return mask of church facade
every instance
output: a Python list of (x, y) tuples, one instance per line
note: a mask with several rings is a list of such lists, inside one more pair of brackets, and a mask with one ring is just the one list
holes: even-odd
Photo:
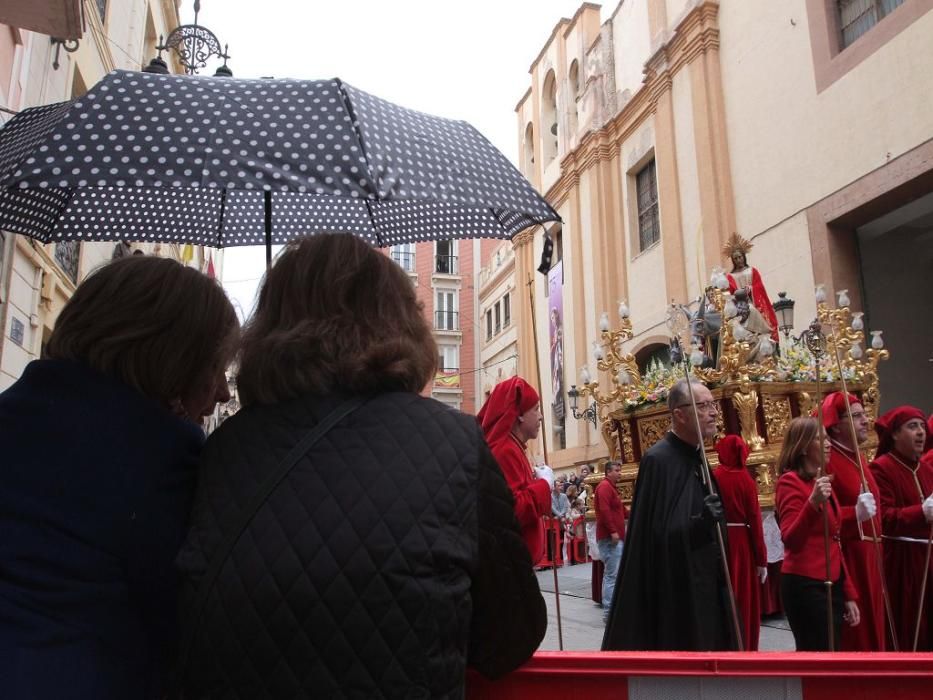
[(642, 371), (668, 363), (666, 313), (671, 302), (695, 307), (717, 266), (729, 274), (733, 262), (722, 252), (735, 232), (751, 243), (747, 262), (757, 270), (772, 302), (782, 293), (796, 302), (794, 327), (779, 335), (785, 347), (816, 315), (814, 287), (822, 283), (831, 301), (844, 289), (869, 330), (881, 330), (893, 358), (881, 367), (881, 406), (908, 402), (933, 411), (933, 337), (924, 309), (933, 287), (933, 93), (928, 77), (933, 69), (933, 0), (789, 0), (780, 3), (703, 0), (622, 0), (607, 17), (600, 6), (584, 2), (572, 18), (560, 20), (530, 66), (530, 86), (516, 106), (521, 169), (560, 213), (564, 223), (549, 228), (559, 274), (537, 274), (544, 237), (540, 229), (523, 232), (514, 240), (516, 280), (533, 275), (536, 325), (531, 322), (527, 297), (514, 302), (520, 375), (536, 378), (535, 346), (544, 378), (550, 376), (549, 293), (560, 284), (563, 331), (560, 377), (543, 384), (551, 463), (557, 468), (603, 459), (607, 449), (591, 422), (573, 419), (566, 396), (585, 364), (596, 378), (592, 344), (599, 335), (603, 311), (615, 325), (619, 301), (626, 301), (635, 335), (622, 349), (634, 353)]

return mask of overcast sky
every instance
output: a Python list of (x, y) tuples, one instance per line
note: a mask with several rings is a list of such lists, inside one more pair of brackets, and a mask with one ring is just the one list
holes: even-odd
[[(202, 0), (199, 21), (229, 45), (230, 65), (236, 77), (253, 78), (263, 77), (317, 79), (337, 77), (358, 88), (409, 108), (470, 122), (511, 160), (517, 164), (518, 130), (514, 108), (530, 84), (529, 68), (561, 17), (571, 17), (582, 3), (576, 0), (348, 0), (303, 2), (299, 0)], [(223, 276), (224, 284), (235, 303), (248, 313), (265, 263), (262, 248), (226, 248)], [(193, 0), (182, 0), (182, 22), (193, 20)], [(616, 2), (603, 4), (604, 14), (613, 10)]]

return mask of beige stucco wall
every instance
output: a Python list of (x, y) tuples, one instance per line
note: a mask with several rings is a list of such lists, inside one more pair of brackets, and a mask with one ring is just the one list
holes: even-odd
[(642, 85), (644, 64), (650, 53), (651, 40), (648, 29), (648, 10), (645, 2), (629, 0), (620, 4), (612, 18), (612, 29), (616, 87), (618, 93), (623, 94), (627, 90), (629, 95), (634, 94)]
[[(779, 3), (723, 2), (720, 8), (721, 32), (730, 39), (721, 43), (721, 62), (738, 227), (745, 236), (776, 235), (778, 223), (932, 137), (933, 129), (933, 81), (918, 81), (916, 76), (933, 74), (933, 12), (927, 13), (825, 90), (817, 94), (805, 0), (784, 0)], [(754, 250), (754, 265), (768, 265), (758, 249)]]
[[(700, 186), (697, 170), (691, 80), (687, 70), (676, 73), (673, 79), (672, 91), (674, 114), (675, 147), (677, 155), (679, 195), (682, 227), (681, 233), (684, 253), (684, 270), (686, 277), (688, 297), (680, 302), (685, 303), (700, 296), (710, 277), (711, 268), (720, 263), (706, 260), (703, 248), (703, 222), (700, 207)], [(667, 232), (667, 235), (676, 235), (676, 232)]]

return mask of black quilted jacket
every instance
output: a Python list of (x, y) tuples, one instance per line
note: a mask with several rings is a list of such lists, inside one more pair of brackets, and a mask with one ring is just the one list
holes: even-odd
[(546, 627), (546, 610), (513, 511), (512, 496), (474, 418), (415, 394), (395, 393), (374, 397), (338, 424), (304, 456), (258, 512), (233, 548), (201, 613), (194, 609), (195, 591), (208, 563), (260, 482), (299, 440), (342, 399), (310, 397), (280, 404), (247, 408), (223, 424), (206, 442), (191, 532), (178, 560), (187, 581), (181, 620), (193, 640), (182, 674), (185, 698), (461, 698), (467, 664), (492, 678), (505, 674), (525, 661), (540, 643)]

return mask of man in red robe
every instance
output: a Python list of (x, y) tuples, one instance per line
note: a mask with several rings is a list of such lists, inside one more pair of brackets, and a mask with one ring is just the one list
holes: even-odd
[(744, 440), (736, 435), (728, 435), (715, 444), (720, 463), (714, 473), (719, 486), (719, 492), (728, 527), (728, 552), (730, 576), (739, 613), (741, 618), (744, 650), (757, 652), (760, 632), (761, 584), (767, 579), (767, 556), (763, 534), (762, 519), (756, 485), (745, 465), (750, 450)]
[(544, 527), (542, 518), (551, 514), (551, 492), (554, 481), (553, 471), (547, 466), (533, 467), (526, 451), (526, 443), (537, 437), (541, 420), (538, 392), (524, 380), (517, 376), (498, 383), (477, 416), (489, 446), (498, 463), (515, 498), (515, 514), (533, 562), (539, 562), (545, 551)]
[[(880, 498), (878, 487), (858, 446), (867, 439), (869, 421), (857, 396), (833, 392), (823, 400), (823, 419), (832, 447), (825, 473), (833, 476), (833, 490), (840, 507), (842, 548), (847, 571), (857, 591), (862, 622), (856, 627), (847, 626), (843, 628), (839, 651), (881, 651), (885, 650), (886, 622), (880, 559), (882, 526), (876, 505)], [(848, 421), (851, 410), (852, 426)], [(853, 424), (856, 438), (853, 442)]]
[(605, 469), (605, 478), (597, 486), (594, 493), (596, 516), (596, 538), (600, 556), (604, 564), (602, 587), (603, 622), (608, 622), (616, 579), (624, 545), (627, 511), (617, 489), (617, 485), (621, 478), (621, 464), (617, 462), (607, 462)]
[(933, 578), (929, 574), (922, 600), (921, 591), (927, 548), (933, 515), (933, 462), (921, 461), (926, 435), (925, 416), (920, 409), (910, 406), (900, 406), (877, 418), (875, 428), (879, 436), (879, 446), (871, 468), (880, 491), (884, 537), (884, 559), (886, 579), (889, 587), (894, 623), (900, 651), (914, 650), (915, 629), (919, 613), (920, 627), (916, 650), (933, 651), (933, 638), (927, 619), (933, 612)]

